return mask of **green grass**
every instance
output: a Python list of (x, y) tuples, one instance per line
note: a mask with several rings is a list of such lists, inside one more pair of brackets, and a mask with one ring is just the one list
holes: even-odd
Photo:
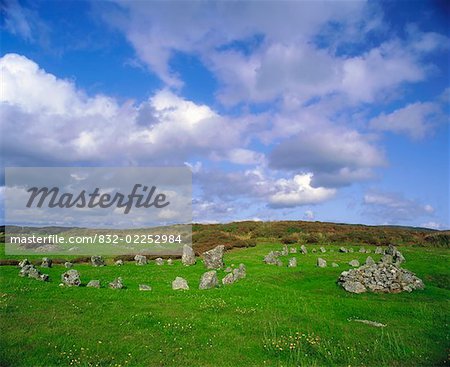
[[(431, 366), (448, 365), (450, 273), (448, 269), (450, 254), (449, 249), (416, 247), (400, 248), (407, 259), (404, 267), (414, 272), (425, 281), (426, 290), (397, 294), (348, 294), (335, 284), (340, 272), (350, 267), (345, 263), (354, 258), (364, 261), (366, 254), (343, 254), (336, 252), (339, 246), (333, 246), (335, 253), (297, 255), (299, 266), (295, 268), (269, 266), (262, 263), (262, 257), (271, 250), (281, 249), (281, 244), (259, 243), (256, 247), (231, 251), (225, 254), (226, 265), (244, 263), (247, 267), (247, 278), (227, 287), (210, 290), (197, 290), (199, 278), (205, 270), (202, 263), (186, 268), (177, 260), (173, 266), (158, 267), (153, 263), (143, 267), (128, 263), (122, 267), (109, 266), (94, 268), (86, 264), (77, 264), (74, 268), (79, 270), (84, 284), (93, 279), (100, 279), (103, 289), (58, 287), (60, 276), (65, 270), (61, 265), (46, 270), (52, 281), (47, 283), (18, 277), (18, 267), (0, 266), (0, 304), (1, 314), (0, 365), (5, 366), (220, 366)], [(177, 276), (186, 277), (191, 289), (185, 292), (171, 290), (171, 281)], [(314, 265), (318, 256), (340, 263), (340, 267), (320, 269)], [(104, 287), (116, 276), (122, 276), (127, 289), (113, 290)], [(387, 324), (386, 328), (377, 328), (347, 320), (353, 318), (366, 319)], [(140, 282), (153, 286), (152, 292), (138, 292)], [(220, 279), (226, 273), (219, 271)], [(377, 260), (379, 255), (370, 255)]]

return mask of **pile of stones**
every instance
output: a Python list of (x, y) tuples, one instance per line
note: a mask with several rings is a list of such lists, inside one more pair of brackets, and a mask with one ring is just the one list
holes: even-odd
[(390, 244), (384, 255), (377, 264), (371, 258), (366, 260), (366, 264), (361, 267), (342, 272), (338, 280), (338, 284), (342, 286), (347, 291), (353, 293), (363, 293), (368, 291), (373, 292), (396, 293), (404, 291), (410, 292), (417, 289), (424, 289), (424, 282), (413, 273), (401, 267), (401, 265), (405, 260), (402, 254), (393, 246)]

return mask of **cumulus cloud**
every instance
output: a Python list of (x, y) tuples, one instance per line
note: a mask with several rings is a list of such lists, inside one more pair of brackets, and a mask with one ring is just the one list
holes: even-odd
[(343, 186), (355, 181), (365, 180), (373, 176), (371, 168), (385, 165), (384, 153), (372, 143), (369, 138), (354, 130), (334, 128), (330, 126), (315, 130), (311, 128), (283, 141), (274, 148), (269, 157), (269, 166), (276, 169), (293, 170), (309, 169), (315, 174), (313, 184), (328, 186)]
[(296, 175), (291, 179), (280, 179), (274, 182), (275, 186), (276, 193), (275, 193), (269, 197), (269, 205), (274, 208), (287, 207), (294, 207), (302, 205), (320, 203), (330, 199), (335, 195), (336, 191), (335, 189), (331, 189), (320, 187), (315, 188), (311, 186), (312, 174), (308, 173), (309, 174)]
[(369, 215), (395, 223), (401, 221), (410, 221), (420, 218), (432, 216), (435, 210), (430, 204), (422, 204), (414, 200), (408, 199), (397, 193), (379, 192), (374, 191), (365, 194), (363, 202)]
[(6, 161), (27, 164), (55, 161), (64, 162), (75, 162), (86, 161), (135, 164), (140, 162), (181, 163), (195, 154), (207, 155), (216, 152), (227, 159), (231, 150), (229, 159), (237, 161), (251, 160), (252, 156), (242, 145), (241, 135), (246, 128), (247, 123), (223, 117), (206, 105), (195, 104), (167, 90), (157, 91), (148, 101), (138, 104), (131, 102), (119, 104), (115, 99), (101, 95), (89, 96), (75, 86), (71, 81), (60, 79), (44, 71), (34, 62), (26, 57), (9, 53), (0, 59), (0, 65), (2, 77), (1, 111), (2, 117), (2, 128), (9, 133), (4, 148), (7, 154)]
[(369, 125), (373, 130), (386, 131), (406, 135), (413, 139), (422, 139), (432, 132), (438, 121), (442, 119), (441, 110), (439, 104), (431, 102), (417, 102), (396, 110), (388, 114), (383, 113), (369, 121)]

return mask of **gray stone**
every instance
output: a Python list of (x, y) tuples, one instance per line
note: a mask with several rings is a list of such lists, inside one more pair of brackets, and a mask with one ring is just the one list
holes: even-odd
[(339, 250), (339, 252), (344, 253), (348, 253), (348, 249), (344, 247), (340, 247)]
[(327, 266), (327, 262), (323, 259), (322, 258), (318, 258), (317, 261), (317, 266), (323, 268)]
[(25, 266), (26, 265), (31, 265), (31, 264), (28, 259), (24, 258), (26, 259), (21, 260), (18, 265), (21, 268)]
[(273, 265), (277, 265), (278, 261), (278, 256), (274, 253), (276, 252), (271, 251), (268, 255), (265, 256), (263, 261), (267, 264)]
[(105, 264), (104, 260), (102, 256), (94, 255), (92, 256), (91, 257), (91, 262), (92, 266), (97, 267), (105, 266)]
[(176, 277), (174, 281), (172, 283), (172, 289), (175, 290), (189, 290), (189, 287), (187, 282), (184, 278), (178, 277)]
[(241, 263), (238, 268), (234, 269), (233, 269), (232, 273), (235, 280), (237, 280), (242, 279), (246, 277), (246, 269), (245, 265)]
[(151, 291), (152, 289), (152, 287), (148, 285), (144, 284), (139, 284), (139, 290), (142, 291)]
[(222, 284), (227, 285), (234, 283), (235, 281), (234, 275), (232, 273), (228, 273), (222, 280)]
[(355, 267), (359, 267), (360, 265), (359, 261), (355, 259), (351, 260), (348, 264), (351, 266)]
[(382, 247), (381, 246), (377, 246), (374, 253), (377, 254), (383, 254), (383, 252), (384, 252)]
[(296, 254), (297, 252), (297, 248), (295, 247), (291, 247), (289, 250), (290, 253), (292, 254)]
[(301, 245), (300, 250), (301, 254), (306, 254), (308, 253), (307, 249), (305, 245)]
[(122, 259), (118, 259), (120, 260), (115, 261), (115, 265), (118, 266), (122, 266), (124, 265), (124, 261)]
[(100, 282), (99, 280), (90, 280), (87, 285), (87, 287), (98, 288), (100, 288), (101, 287)]
[(359, 252), (362, 253), (366, 253), (366, 249), (364, 247), (360, 247)]
[(120, 289), (124, 288), (124, 286), (123, 281), (121, 277), (118, 277), (113, 280), (113, 281), (108, 284), (109, 288), (114, 289)]
[(365, 262), (366, 265), (374, 265), (375, 263), (375, 262), (371, 256), (368, 256)]
[(224, 271), (224, 272), (229, 273), (231, 273), (233, 269), (231, 267), (227, 267)]
[(167, 261), (167, 265), (171, 266), (172, 264), (173, 266), (173, 261), (170, 257)]
[(319, 248), (320, 252), (325, 253), (326, 253), (326, 249), (323, 247), (321, 247)]
[(404, 256), (402, 255), (400, 251), (398, 251), (396, 247), (391, 244), (390, 244), (386, 250), (385, 253), (387, 255), (392, 256), (392, 262), (397, 265), (399, 265), (406, 261), (405, 260)]
[(144, 255), (137, 254), (134, 258), (135, 262), (136, 265), (141, 266), (147, 265), (147, 257)]
[(284, 245), (282, 250), (281, 252), (281, 256), (287, 256), (289, 252), (289, 250), (287, 246), (288, 245)]
[(354, 251), (354, 249), (353, 248), (349, 248), (348, 251), (349, 253), (353, 253)]
[(339, 265), (337, 263), (333, 262), (332, 262), (331, 266), (334, 267), (339, 267)]
[(196, 262), (195, 252), (193, 250), (191, 246), (185, 244), (183, 247), (182, 260), (182, 264), (186, 266), (194, 265)]
[(73, 267), (73, 264), (70, 262), (65, 262), (64, 265), (65, 268), (69, 269)]
[(164, 259), (160, 258), (156, 258), (155, 261), (156, 265), (160, 266), (164, 265)]
[(203, 258), (204, 264), (207, 269), (219, 269), (223, 267), (224, 265), (223, 259), (224, 247), (223, 245), (220, 245), (210, 250), (203, 253)]
[(42, 281), (48, 281), (49, 277), (47, 274), (43, 274), (31, 264), (29, 264), (23, 266), (20, 271), (19, 274), (20, 277), (26, 277)]
[(42, 260), (41, 267), (50, 268), (52, 267), (52, 260), (50, 258), (46, 257), (42, 258)]
[(297, 267), (297, 258), (293, 257), (294, 258), (290, 258), (288, 263), (288, 267)]
[(199, 288), (200, 289), (204, 290), (205, 289), (209, 289), (214, 288), (218, 286), (218, 281), (217, 272), (214, 270), (210, 270), (212, 271), (205, 272), (202, 276), (200, 281)]
[(358, 294), (363, 293), (367, 291), (366, 287), (361, 283), (357, 281), (348, 281), (343, 284), (343, 288), (348, 292), (354, 293)]
[(73, 269), (71, 269), (62, 274), (61, 279), (62, 283), (66, 286), (72, 287), (73, 286), (80, 286), (81, 284), (80, 276), (78, 271)]

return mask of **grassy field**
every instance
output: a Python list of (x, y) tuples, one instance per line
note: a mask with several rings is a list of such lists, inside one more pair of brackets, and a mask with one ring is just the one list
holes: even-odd
[[(256, 247), (229, 250), (225, 256), (226, 265), (245, 263), (248, 277), (233, 285), (210, 290), (197, 290), (200, 277), (205, 270), (201, 262), (191, 267), (184, 267), (178, 259), (173, 266), (150, 264), (141, 268), (130, 262), (119, 268), (110, 264), (100, 269), (86, 264), (75, 264), (84, 284), (93, 278), (102, 281), (102, 289), (58, 287), (60, 276), (66, 270), (60, 264), (43, 271), (52, 277), (49, 283), (18, 277), (18, 267), (0, 266), (0, 304), (1, 314), (0, 365), (5, 366), (311, 366), (448, 366), (450, 291), (450, 251), (444, 248), (400, 247), (407, 260), (403, 267), (416, 273), (425, 282), (426, 290), (399, 294), (348, 294), (336, 284), (337, 275), (350, 267), (345, 263), (355, 258), (363, 262), (368, 255), (357, 253), (342, 254), (337, 252), (339, 245), (327, 246), (334, 253), (298, 255), (298, 268), (277, 267), (264, 264), (261, 258), (271, 250), (281, 250), (281, 243), (259, 242)], [(188, 291), (172, 291), (170, 282), (177, 276), (185, 277), (192, 288)], [(339, 268), (318, 269), (315, 265), (318, 256), (340, 264)], [(106, 289), (106, 283), (121, 275), (127, 288), (122, 290)], [(388, 326), (379, 328), (351, 321), (356, 318), (380, 322)], [(153, 291), (144, 293), (138, 290), (139, 283), (151, 284)], [(219, 278), (226, 274), (220, 270)], [(377, 260), (379, 255), (370, 254)]]

